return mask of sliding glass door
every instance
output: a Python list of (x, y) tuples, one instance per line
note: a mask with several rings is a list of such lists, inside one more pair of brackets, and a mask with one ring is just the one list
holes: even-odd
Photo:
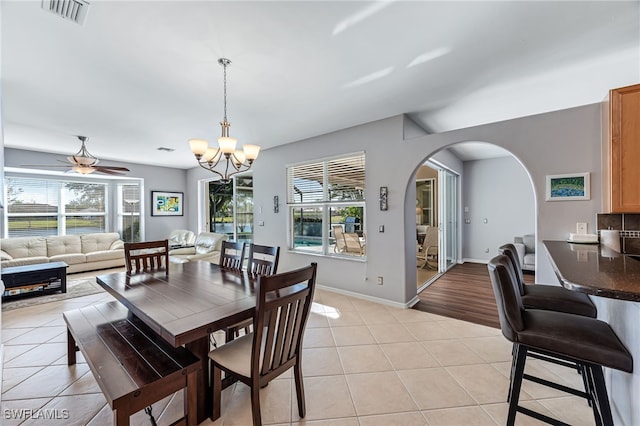
[(438, 171), (440, 185), (439, 192), (439, 210), (440, 244), (439, 251), (442, 255), (439, 256), (439, 272), (445, 272), (457, 263), (457, 255), (458, 249), (457, 245), (458, 237), (458, 226), (457, 222), (458, 208), (458, 175), (446, 169), (439, 168)]

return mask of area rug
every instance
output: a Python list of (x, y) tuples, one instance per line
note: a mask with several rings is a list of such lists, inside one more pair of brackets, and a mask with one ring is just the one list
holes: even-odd
[(99, 293), (105, 291), (95, 282), (95, 278), (88, 279), (83, 279), (71, 280), (67, 282), (67, 289), (66, 293), (59, 293), (41, 296), (33, 296), (17, 300), (4, 302), (2, 304), (2, 310), (3, 312), (26, 307), (78, 297)]

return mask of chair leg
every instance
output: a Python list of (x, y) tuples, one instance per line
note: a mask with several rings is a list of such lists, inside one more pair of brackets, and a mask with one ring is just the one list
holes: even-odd
[(306, 409), (304, 389), (302, 369), (299, 357), (297, 362), (294, 366), (294, 377), (296, 388), (296, 393), (297, 397), (299, 414), (300, 418), (304, 418), (306, 414)]
[(602, 367), (598, 365), (590, 365), (586, 366), (590, 373), (592, 386), (591, 392), (593, 396), (593, 406), (596, 423), (598, 425), (609, 426), (613, 426), (613, 421), (604, 378)]
[(211, 417), (211, 420), (214, 421), (220, 418), (221, 414), (221, 403), (222, 381), (222, 371), (215, 363), (211, 362), (211, 368), (210, 368), (212, 376), (211, 380), (213, 388), (213, 409)]
[(261, 420), (260, 401), (260, 387), (258, 381), (254, 381), (251, 387), (251, 400), (253, 423), (254, 426), (261, 426), (262, 424)]
[(512, 345), (512, 362), (510, 371), (509, 388), (508, 386), (507, 402), (510, 402), (510, 399), (512, 390), (515, 371), (517, 358), (516, 345), (514, 345), (516, 344)]
[(514, 426), (516, 414), (518, 408), (519, 396), (520, 391), (524, 374), (524, 370), (527, 354), (527, 347), (514, 343), (515, 357), (516, 358), (515, 369), (513, 373), (513, 380), (511, 386), (509, 398), (509, 407), (508, 411), (507, 426)]

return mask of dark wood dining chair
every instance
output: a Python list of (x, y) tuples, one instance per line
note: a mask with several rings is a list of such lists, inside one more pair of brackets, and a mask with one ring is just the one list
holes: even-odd
[[(274, 275), (277, 271), (279, 256), (279, 247), (251, 244), (250, 243), (247, 267), (247, 273), (254, 275)], [(229, 342), (239, 336), (242, 329), (246, 334), (250, 333), (253, 321), (250, 319), (238, 323), (225, 329), (225, 341)]]
[(219, 264), (221, 268), (229, 270), (241, 271), (243, 269), (243, 265), (245, 252), (245, 242), (222, 241), (221, 252)]
[(125, 258), (127, 273), (134, 273), (146, 271), (164, 270), (165, 274), (169, 274), (169, 253), (168, 240), (164, 240), (143, 242), (127, 243), (124, 244)]
[(279, 246), (268, 246), (255, 244), (251, 243), (249, 249), (247, 270), (250, 274), (259, 275), (271, 275), (277, 273), (277, 270), (279, 258)]
[(299, 417), (304, 418), (306, 411), (301, 361), (304, 332), (312, 303), (315, 287), (317, 264), (312, 262), (309, 266), (292, 271), (274, 275), (258, 277), (256, 296), (256, 309), (253, 322), (254, 332), (243, 336), (210, 352), (209, 357), (212, 362), (213, 403), (212, 421), (221, 417), (222, 370), (233, 376), (250, 387), (253, 425), (261, 425), (260, 399), (259, 390), (272, 380), (293, 367)]

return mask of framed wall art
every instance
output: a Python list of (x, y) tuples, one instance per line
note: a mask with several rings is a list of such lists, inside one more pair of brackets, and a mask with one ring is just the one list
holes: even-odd
[(151, 203), (151, 216), (183, 216), (184, 212), (184, 207), (183, 192), (151, 191), (152, 198)]
[(578, 173), (555, 175), (546, 175), (546, 201), (559, 201), (582, 200), (590, 200), (590, 172)]

